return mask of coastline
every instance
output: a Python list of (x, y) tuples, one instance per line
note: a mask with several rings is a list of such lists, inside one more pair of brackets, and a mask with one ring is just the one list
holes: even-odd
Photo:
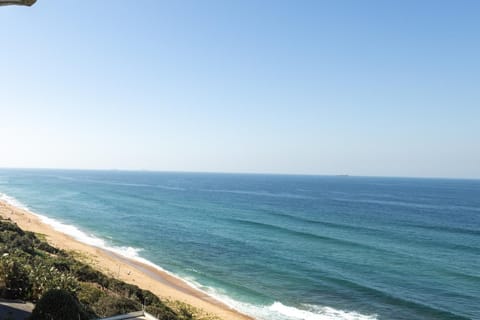
[(233, 309), (203, 292), (192, 287), (180, 279), (166, 272), (152, 266), (133, 259), (128, 258), (108, 250), (83, 243), (66, 234), (56, 230), (51, 226), (45, 223), (36, 215), (29, 211), (15, 206), (0, 199), (0, 216), (10, 219), (16, 223), (24, 230), (44, 235), (47, 241), (53, 246), (63, 250), (75, 252), (86, 262), (96, 269), (121, 280), (138, 286), (143, 289), (149, 290), (162, 299), (177, 300), (199, 309), (209, 316), (216, 316), (225, 320), (252, 320), (254, 319)]

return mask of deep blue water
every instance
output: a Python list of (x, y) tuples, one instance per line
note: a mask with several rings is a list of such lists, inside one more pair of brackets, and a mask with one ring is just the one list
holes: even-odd
[(0, 170), (0, 192), (17, 200), (34, 212), (76, 227), (97, 239), (90, 239), (81, 234), (74, 235), (120, 250), (126, 254), (138, 255), (187, 280), (243, 311), (264, 319), (480, 319), (480, 180), (462, 180), (308, 176), (92, 171), (36, 170)]

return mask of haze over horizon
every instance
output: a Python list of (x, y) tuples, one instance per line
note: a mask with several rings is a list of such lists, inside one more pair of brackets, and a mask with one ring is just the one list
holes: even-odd
[(330, 3), (315, 1), (231, 1), (182, 2), (144, 1), (140, 4), (105, 1), (68, 2), (57, 0), (39, 1), (32, 7), (0, 7), (0, 71), (0, 167), (145, 170), (164, 171), (270, 173), (377, 176), (480, 178), (480, 40), (480, 3), (472, 1), (404, 1), (400, 3), (343, 1)]

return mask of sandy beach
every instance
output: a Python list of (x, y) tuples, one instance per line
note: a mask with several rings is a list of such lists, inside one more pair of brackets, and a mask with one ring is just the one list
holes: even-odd
[(213, 315), (225, 320), (237, 320), (253, 319), (232, 309), (202, 292), (193, 288), (181, 280), (151, 266), (124, 257), (106, 250), (88, 245), (78, 241), (68, 235), (55, 230), (50, 226), (44, 223), (35, 215), (30, 212), (0, 201), (0, 215), (4, 218), (8, 218), (17, 223), (21, 229), (45, 235), (47, 241), (53, 246), (78, 253), (82, 260), (86, 261), (93, 267), (109, 275), (138, 286), (143, 289), (149, 290), (163, 299), (176, 300), (186, 303), (202, 310), (209, 315)]

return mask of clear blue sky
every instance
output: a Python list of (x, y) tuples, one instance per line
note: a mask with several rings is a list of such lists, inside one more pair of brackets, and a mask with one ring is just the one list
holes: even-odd
[(480, 1), (357, 1), (281, 1), (187, 1), (39, 0), (33, 7), (0, 7), (0, 167), (30, 167), (108, 169), (333, 174), (480, 178)]

